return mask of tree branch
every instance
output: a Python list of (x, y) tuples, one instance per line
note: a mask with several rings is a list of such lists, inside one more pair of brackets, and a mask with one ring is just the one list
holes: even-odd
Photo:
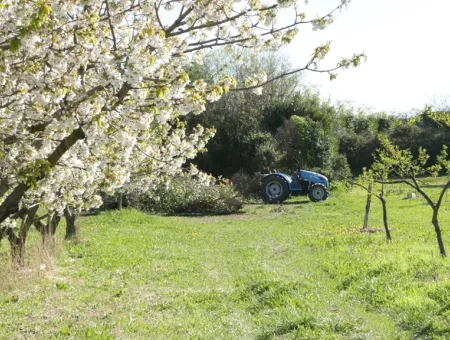
[[(47, 126), (51, 123), (53, 119), (56, 119), (66, 111), (72, 110), (84, 101), (97, 92), (105, 89), (105, 86), (99, 85), (91, 89), (86, 92), (81, 99), (77, 101), (63, 107), (54, 112), (49, 120), (44, 122), (27, 127), (27, 131), (31, 134), (44, 131)], [(15, 143), (21, 139), (15, 135), (4, 138), (3, 143), (7, 145)]]
[[(196, 26), (191, 26), (191, 27), (181, 31), (172, 33), (167, 35), (167, 37), (175, 36), (187, 33), (192, 31), (221, 25), (222, 24), (233, 21), (253, 11), (254, 10), (248, 10), (237, 14), (231, 17), (228, 17), (225, 19), (213, 22), (207, 22), (207, 23)], [(260, 10), (257, 11), (262, 12), (277, 8), (279, 6), (276, 4), (271, 6), (259, 9)]]
[(436, 207), (435, 203), (431, 200), (431, 199), (426, 193), (419, 185), (415, 177), (415, 176), (410, 175), (411, 178), (414, 184), (415, 189), (424, 197), (432, 209), (435, 209)]
[(450, 179), (446, 184), (444, 188), (442, 190), (438, 200), (436, 204), (436, 210), (439, 210), (445, 193), (450, 187)]
[(307, 64), (306, 66), (298, 69), (282, 73), (260, 84), (246, 87), (236, 88), (231, 88), (230, 91), (238, 91), (249, 90), (264, 86), (286, 76), (292, 75), (299, 72), (306, 71), (306, 70), (311, 72), (322, 73), (329, 73), (329, 74), (339, 69), (344, 68), (351, 65), (353, 63), (350, 61), (345, 64), (339, 65), (333, 68), (324, 70), (319, 70), (311, 68), (310, 67), (316, 58), (317, 57), (313, 57)]
[[(175, 20), (173, 24), (166, 29), (165, 28), (165, 33), (167, 37), (178, 27), (183, 24), (183, 20), (194, 10), (194, 6), (191, 6), (190, 8), (183, 13), (179, 15), (179, 17)], [(208, 6), (210, 2), (209, 3), (205, 5)]]
[[(4, 221), (8, 217), (12, 214), (16, 213), (19, 209), (18, 210), (19, 203), (25, 194), (31, 187), (32, 185), (21, 182), (14, 189), (5, 199), (0, 206), (0, 223)], [(77, 129), (72, 131), (72, 133), (63, 139), (59, 145), (55, 149), (46, 159), (48, 162), (51, 168), (53, 168), (59, 160), (77, 141), (85, 138), (85, 134), (82, 128), (80, 127)], [(36, 182), (46, 177), (46, 173), (43, 169), (39, 175), (35, 178)]]
[[(189, 46), (202, 46), (184, 51), (186, 53), (205, 48), (209, 48), (242, 42), (247, 41), (253, 38), (245, 38), (237, 39), (243, 36), (239, 34), (227, 38), (227, 41), (223, 43), (217, 43), (217, 40), (225, 41), (225, 38), (216, 39), (218, 38), (201, 41), (194, 42), (189, 44)], [(272, 35), (289, 29), (290, 28), (303, 24), (310, 24), (315, 22), (318, 20), (324, 20), (328, 18), (334, 14), (338, 9), (342, 8), (342, 4), (336, 7), (329, 13), (317, 19), (305, 21), (301, 20), (297, 22), (297, 16), (295, 21), (292, 24), (275, 29), (272, 29), (260, 35), (263, 36)], [(184, 30), (177, 34), (182, 34), (190, 31), (190, 29)], [(275, 5), (268, 8), (268, 9), (272, 9), (277, 7), (279, 5)], [(256, 28), (263, 29), (265, 28), (256, 26)], [(210, 44), (215, 41), (216, 43)]]
[(117, 42), (115, 34), (113, 25), (112, 25), (110, 13), (109, 8), (109, 4), (108, 0), (105, 0), (105, 7), (107, 15), (109, 25), (112, 37), (113, 43), (113, 50), (116, 51), (117, 49)]

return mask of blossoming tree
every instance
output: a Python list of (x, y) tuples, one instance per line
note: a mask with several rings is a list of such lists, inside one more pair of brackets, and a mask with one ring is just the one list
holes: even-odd
[[(304, 4), (291, 0), (133, 0), (5, 0), (0, 3), (0, 239), (7, 235), (19, 254), (23, 252), (27, 232), (40, 205), (52, 213), (61, 214), (67, 204), (80, 210), (101, 204), (97, 190), (113, 191), (126, 183), (132, 174), (142, 174), (142, 185), (149, 186), (165, 174), (175, 174), (188, 157), (193, 157), (213, 134), (200, 127), (186, 132), (181, 116), (202, 113), (207, 101), (217, 100), (223, 93), (231, 89), (249, 88), (258, 91), (264, 83), (270, 82), (263, 73), (248, 76), (246, 84), (238, 84), (228, 76), (211, 85), (201, 80), (191, 82), (184, 68), (194, 60), (201, 61), (203, 51), (214, 47), (232, 45), (261, 49), (273, 49), (291, 41), (299, 25), (308, 24), (320, 30), (333, 21), (333, 14), (347, 4), (348, 0), (340, 0), (331, 12), (313, 20), (307, 20), (300, 10)], [(332, 79), (334, 70), (358, 65), (364, 56), (358, 55), (340, 61), (334, 69), (320, 70), (319, 63), (331, 49), (328, 43), (316, 48), (303, 68), (291, 72), (309, 70), (328, 73)], [(282, 7), (290, 11), (292, 22), (280, 24), (278, 20)], [(15, 226), (18, 218), (22, 220), (20, 229)]]

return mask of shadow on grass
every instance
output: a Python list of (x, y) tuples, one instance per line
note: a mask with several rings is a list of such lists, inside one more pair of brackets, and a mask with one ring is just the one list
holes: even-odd
[(209, 217), (222, 216), (239, 215), (243, 215), (247, 213), (243, 211), (236, 211), (238, 212), (222, 213), (182, 213), (166, 214), (162, 215), (165, 216), (172, 216), (191, 217)]
[[(173, 216), (188, 217), (210, 217), (219, 216), (242, 215), (247, 213), (244, 211), (222, 212), (215, 213), (213, 212), (204, 212), (206, 213), (198, 212), (190, 212), (162, 214), (154, 213), (146, 211), (140, 210), (142, 212), (151, 215)], [(309, 204), (312, 202), (308, 200), (296, 201), (286, 201), (279, 203), (275, 202), (271, 202), (265, 203), (261, 200), (260, 202), (249, 202), (244, 205), (266, 205), (270, 207), (278, 206), (291, 205), (300, 205)], [(79, 214), (79, 216), (94, 216), (98, 215), (103, 212), (108, 211), (121, 211), (117, 208), (104, 208), (102, 209), (92, 209), (88, 211), (84, 211)], [(131, 208), (129, 207), (124, 207), (123, 209)]]
[(421, 186), (423, 187), (421, 188), (442, 188), (440, 189), (444, 188), (446, 184), (425, 184)]
[(278, 205), (291, 205), (304, 204), (308, 204), (312, 202), (308, 200), (298, 201), (285, 201), (280, 203), (276, 202), (270, 202), (266, 203), (261, 200), (262, 201), (256, 202), (246, 202), (245, 205)]
[(272, 339), (276, 337), (286, 335), (292, 332), (298, 332), (303, 329), (307, 329), (314, 330), (316, 326), (312, 318), (306, 317), (295, 322), (291, 322), (274, 328), (273, 330), (265, 332), (255, 338), (258, 340), (267, 340)]
[(443, 327), (445, 328), (439, 328), (441, 327), (437, 326), (431, 322), (429, 322), (426, 326), (421, 329), (420, 330), (417, 334), (418, 338), (432, 338), (447, 339), (450, 334), (450, 327), (446, 326)]
[(302, 201), (296, 201), (282, 202), (281, 205), (292, 205), (305, 204), (309, 204), (312, 202), (308, 200), (304, 200)]
[[(145, 214), (151, 215), (170, 216), (193, 217), (208, 217), (221, 216), (238, 215), (242, 215), (247, 213), (243, 211), (232, 212), (226, 213), (216, 213), (208, 212), (202, 213), (196, 212), (188, 213), (190, 212), (181, 213), (159, 214), (141, 210), (138, 210)], [(94, 216), (98, 215), (103, 212), (110, 211), (121, 211), (118, 209), (104, 209), (100, 210), (92, 210), (80, 213), (79, 216)]]

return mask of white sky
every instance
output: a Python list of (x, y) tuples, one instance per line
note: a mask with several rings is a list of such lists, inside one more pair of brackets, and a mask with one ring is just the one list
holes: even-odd
[[(314, 47), (329, 40), (332, 41), (331, 51), (322, 66), (335, 66), (340, 58), (364, 51), (368, 56), (368, 61), (358, 68), (339, 72), (337, 79), (330, 82), (327, 74), (305, 74), (306, 80), (312, 84), (318, 86), (323, 97), (327, 99), (353, 102), (356, 106), (363, 106), (377, 110), (396, 111), (404, 111), (423, 108), (435, 95), (450, 94), (450, 47), (449, 43), (450, 23), (450, 0), (352, 0), (347, 9), (338, 14), (334, 23), (323, 31), (315, 32), (305, 26), (300, 27), (299, 35), (284, 51), (290, 58), (294, 66), (301, 67), (312, 53)], [(310, 19), (328, 12), (338, 4), (338, 0), (310, 0), (304, 11)]]

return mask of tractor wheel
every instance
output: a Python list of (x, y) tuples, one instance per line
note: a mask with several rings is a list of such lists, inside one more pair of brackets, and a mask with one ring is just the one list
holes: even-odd
[(317, 202), (322, 200), (326, 200), (328, 198), (329, 194), (328, 190), (323, 184), (315, 183), (310, 186), (309, 191), (309, 197), (313, 202)]
[(274, 203), (281, 202), (287, 199), (289, 195), (290, 190), (287, 182), (283, 178), (276, 176), (269, 176), (263, 180), (261, 187), (261, 192), (263, 199), (267, 202)]

